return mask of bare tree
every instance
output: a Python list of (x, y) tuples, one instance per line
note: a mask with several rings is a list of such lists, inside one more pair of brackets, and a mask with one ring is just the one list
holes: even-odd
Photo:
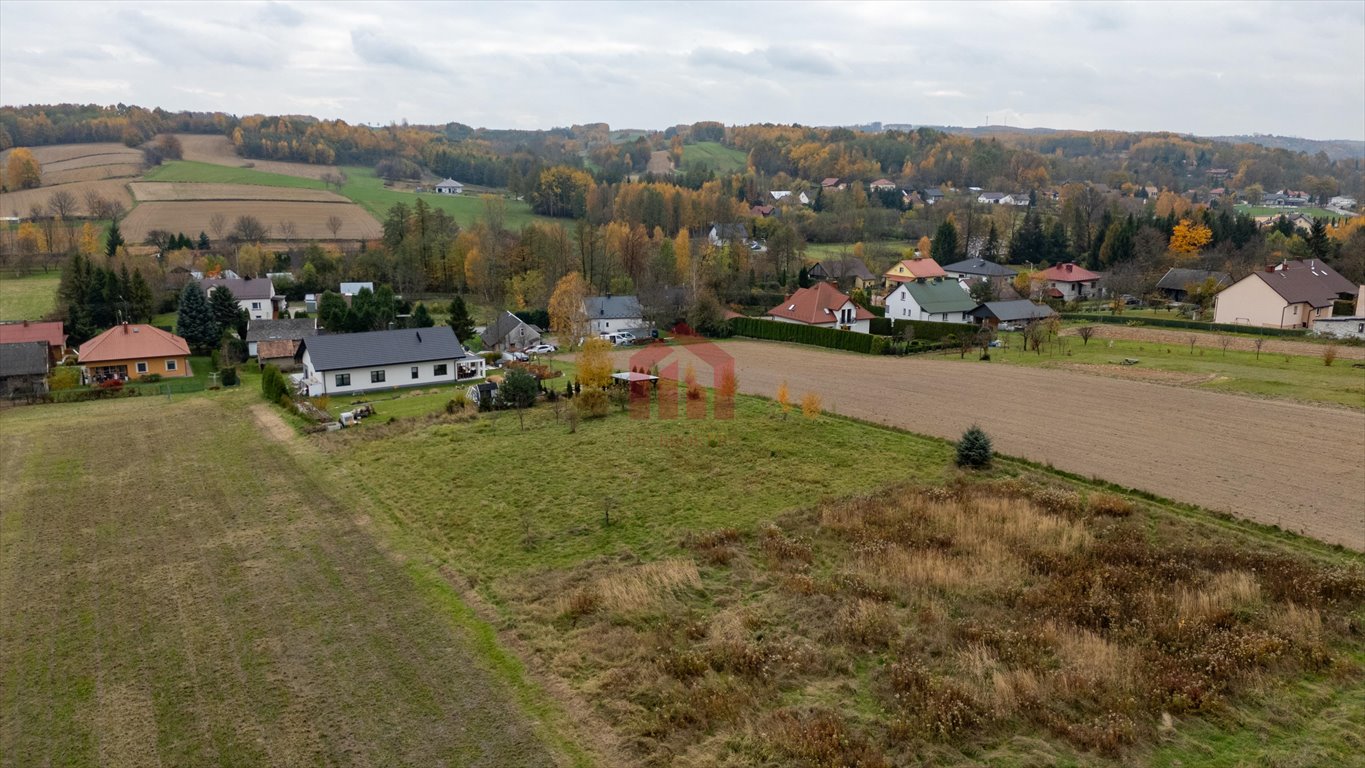
[(1092, 338), (1095, 333), (1096, 329), (1094, 326), (1083, 326), (1077, 329), (1077, 334), (1083, 341), (1083, 345), (1088, 345), (1088, 341)]
[(333, 214), (327, 218), (326, 223), (327, 228), (331, 232), (333, 239), (336, 239), (340, 230), (344, 223), (340, 216)]
[(77, 208), (77, 201), (75, 195), (66, 190), (58, 190), (49, 197), (48, 204), (48, 210), (51, 215), (64, 220), (73, 216)]
[(268, 238), (270, 234), (270, 228), (262, 223), (257, 217), (249, 215), (243, 215), (236, 218), (229, 238), (239, 242), (258, 243)]
[(106, 218), (100, 214), (105, 210), (106, 200), (94, 189), (88, 189), (84, 196), (84, 200), (87, 214), (92, 217), (98, 219)]
[(224, 214), (220, 213), (214, 213), (209, 222), (209, 231), (212, 233), (215, 240), (221, 240), (227, 228), (227, 220)]
[(1253, 345), (1255, 349), (1256, 355), (1256, 359), (1259, 360), (1259, 355), (1262, 348), (1265, 342), (1264, 337), (1258, 337), (1253, 340)]
[(291, 241), (296, 240), (297, 228), (294, 222), (287, 220), (279, 223), (278, 229), (283, 240)]
[(1226, 335), (1219, 335), (1219, 343), (1224, 357), (1231, 343), (1232, 338)]
[(1190, 354), (1193, 355), (1195, 346), (1197, 342), (1198, 338), (1196, 335), (1192, 334), (1187, 337), (1190, 348)]

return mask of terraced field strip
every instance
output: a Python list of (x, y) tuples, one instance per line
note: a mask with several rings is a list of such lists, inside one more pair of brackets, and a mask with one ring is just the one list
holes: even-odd
[(135, 198), (140, 202), (217, 201), (281, 201), (304, 202), (350, 203), (347, 198), (329, 191), (303, 188), (272, 187), (242, 184), (216, 183), (182, 183), (141, 181), (131, 183), (130, 188)]
[(272, 229), (272, 237), (280, 237), (282, 223), (289, 222), (295, 226), (295, 239), (334, 239), (328, 223), (332, 215), (341, 219), (341, 225), (334, 238), (353, 240), (378, 236), (381, 229), (378, 221), (361, 207), (349, 202), (308, 202), (261, 200), (150, 202), (139, 204), (122, 223), (123, 235), (131, 242), (141, 242), (152, 229), (191, 233), (211, 231), (210, 221), (216, 213), (227, 217), (229, 227), (239, 216), (252, 215)]

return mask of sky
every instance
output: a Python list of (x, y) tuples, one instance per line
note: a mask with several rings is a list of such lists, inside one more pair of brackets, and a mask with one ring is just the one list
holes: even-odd
[(261, 2), (93, 3), (0, 1), (0, 104), (117, 103), (239, 114), (305, 114), (370, 124), (459, 122), (478, 127), (535, 129), (603, 121), (615, 128), (659, 128), (702, 120), (844, 125), (872, 122), (967, 126), (986, 124), (1077, 129), (1166, 130), (1203, 135), (1266, 133), (1321, 139), (1365, 139), (1365, 2), (921, 3), (619, 3)]

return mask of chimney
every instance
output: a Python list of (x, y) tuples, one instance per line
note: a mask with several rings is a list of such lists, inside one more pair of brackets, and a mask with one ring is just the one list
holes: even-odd
[(1074, 265), (1075, 267), (1074, 263), (1067, 263), (1065, 266), (1065, 270), (1069, 273), (1073, 271)]
[(126, 334), (129, 332), (129, 328), (128, 323), (124, 322), (121, 327), (124, 334)]
[(1360, 317), (1365, 316), (1365, 285), (1359, 285), (1357, 293), (1355, 307), (1355, 316)]
[(28, 327), (29, 325), (29, 320), (25, 319), (24, 321), (23, 319), (23, 327)]

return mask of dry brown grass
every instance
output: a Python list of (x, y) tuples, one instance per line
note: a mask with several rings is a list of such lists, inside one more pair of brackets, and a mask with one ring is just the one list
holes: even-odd
[(377, 236), (381, 225), (359, 205), (345, 203), (246, 201), (187, 201), (183, 202), (151, 202), (138, 205), (127, 217), (122, 225), (124, 237), (130, 241), (139, 242), (154, 228), (177, 232), (194, 232), (209, 231), (211, 218), (219, 212), (228, 218), (229, 226), (237, 217), (245, 215), (255, 216), (264, 224), (275, 229), (271, 237), (279, 237), (278, 225), (286, 220), (295, 223), (297, 239), (334, 239), (327, 225), (328, 217), (335, 215), (341, 217), (343, 224), (336, 237), (343, 239), (362, 239)]
[(677, 590), (700, 587), (700, 574), (694, 561), (681, 559), (668, 559), (640, 565), (602, 578), (565, 596), (559, 612), (572, 617), (584, 615), (601, 608), (617, 616), (633, 616), (658, 610)]
[(53, 194), (58, 191), (65, 191), (74, 195), (81, 215), (87, 215), (85, 208), (85, 195), (92, 189), (105, 198), (121, 202), (125, 208), (131, 208), (133, 201), (127, 187), (127, 179), (103, 179), (99, 180), (78, 182), (11, 192), (0, 193), (0, 215), (27, 217), (30, 209), (34, 205), (46, 207)]

